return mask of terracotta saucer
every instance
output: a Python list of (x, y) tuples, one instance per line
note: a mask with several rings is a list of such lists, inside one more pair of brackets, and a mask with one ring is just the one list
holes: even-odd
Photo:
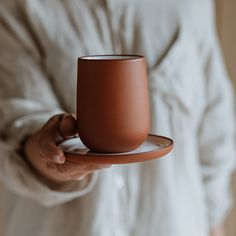
[(65, 153), (67, 160), (73, 162), (82, 163), (80, 162), (86, 163), (109, 164), (124, 164), (142, 162), (146, 161), (160, 158), (166, 155), (172, 150), (174, 142), (169, 138), (161, 136), (153, 135), (149, 134), (146, 140), (140, 147), (135, 150), (129, 152), (123, 153), (95, 153), (90, 151), (82, 142), (79, 138), (75, 138), (67, 140), (63, 142), (59, 145)]

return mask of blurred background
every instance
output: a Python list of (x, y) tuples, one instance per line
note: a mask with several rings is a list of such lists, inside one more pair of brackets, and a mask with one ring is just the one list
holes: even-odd
[[(221, 44), (226, 65), (229, 74), (235, 88), (236, 90), (236, 44), (235, 46), (236, 40), (236, 24), (235, 26), (236, 18), (236, 0), (216, 0), (216, 12), (218, 28), (219, 36)], [(226, 225), (226, 236), (236, 236), (236, 204), (233, 210), (230, 214), (227, 220)], [(233, 182), (232, 184), (235, 204), (236, 202), (236, 172), (233, 177)], [(1, 218), (1, 213), (0, 216), (0, 236), (4, 234), (1, 233), (4, 224)], [(1, 190), (1, 183), (0, 185), (0, 192)], [(1, 205), (0, 208), (1, 210)]]
[(217, 19), (219, 35), (227, 68), (235, 88), (236, 88), (236, 68), (235, 64), (236, 56), (236, 49), (235, 45), (236, 41), (236, 28), (235, 24), (236, 20), (236, 1), (234, 0), (216, 0), (217, 12)]
[[(235, 89), (236, 87), (236, 45), (235, 46), (236, 40), (236, 28), (235, 24), (236, 20), (236, 0), (216, 0), (216, 8), (218, 28), (219, 35), (226, 65), (231, 79)], [(236, 236), (236, 205), (235, 205), (226, 223), (226, 229), (227, 231), (226, 236)], [(234, 201), (236, 204), (236, 174), (234, 174), (233, 181), (232, 186), (233, 184)]]

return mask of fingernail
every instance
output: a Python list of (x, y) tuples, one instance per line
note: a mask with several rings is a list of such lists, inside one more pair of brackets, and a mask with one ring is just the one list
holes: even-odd
[(59, 163), (59, 164), (63, 163), (63, 161), (59, 155), (54, 155), (52, 158), (54, 162)]

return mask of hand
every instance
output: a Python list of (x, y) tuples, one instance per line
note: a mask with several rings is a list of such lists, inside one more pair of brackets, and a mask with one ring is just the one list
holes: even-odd
[(62, 183), (73, 180), (80, 180), (94, 171), (109, 167), (112, 165), (96, 164), (87, 164), (81, 163), (77, 164), (67, 161), (66, 160), (63, 151), (56, 145), (64, 140), (72, 137), (77, 134), (77, 124), (75, 119), (72, 115), (66, 114), (62, 114), (53, 116), (38, 132), (34, 134), (26, 141), (24, 149), (27, 158), (36, 171), (47, 179), (58, 183), (62, 182)]
[(211, 236), (224, 236), (225, 235), (224, 230), (224, 229), (223, 225), (218, 225), (220, 226), (216, 226), (212, 228), (211, 232)]

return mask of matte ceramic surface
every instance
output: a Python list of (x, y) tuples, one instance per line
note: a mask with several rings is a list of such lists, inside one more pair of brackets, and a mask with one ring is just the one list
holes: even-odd
[(147, 137), (149, 130), (149, 101), (147, 76), (145, 59), (141, 56), (131, 55), (100, 55), (96, 56), (86, 56), (78, 59), (78, 73), (77, 96), (77, 117), (79, 132), (82, 141), (87, 147), (95, 152), (104, 152), (108, 153), (125, 152), (135, 149), (143, 143)]
[(78, 163), (83, 163), (118, 164), (126, 164), (131, 163), (142, 162), (155, 159), (160, 158), (167, 154), (172, 150), (173, 146), (173, 141), (167, 137), (152, 135), (148, 135), (148, 137), (145, 141), (140, 147), (135, 150), (129, 152), (123, 153), (95, 153), (91, 151), (81, 142), (80, 138), (76, 138), (65, 141), (60, 144), (60, 147), (64, 150), (67, 160)]

